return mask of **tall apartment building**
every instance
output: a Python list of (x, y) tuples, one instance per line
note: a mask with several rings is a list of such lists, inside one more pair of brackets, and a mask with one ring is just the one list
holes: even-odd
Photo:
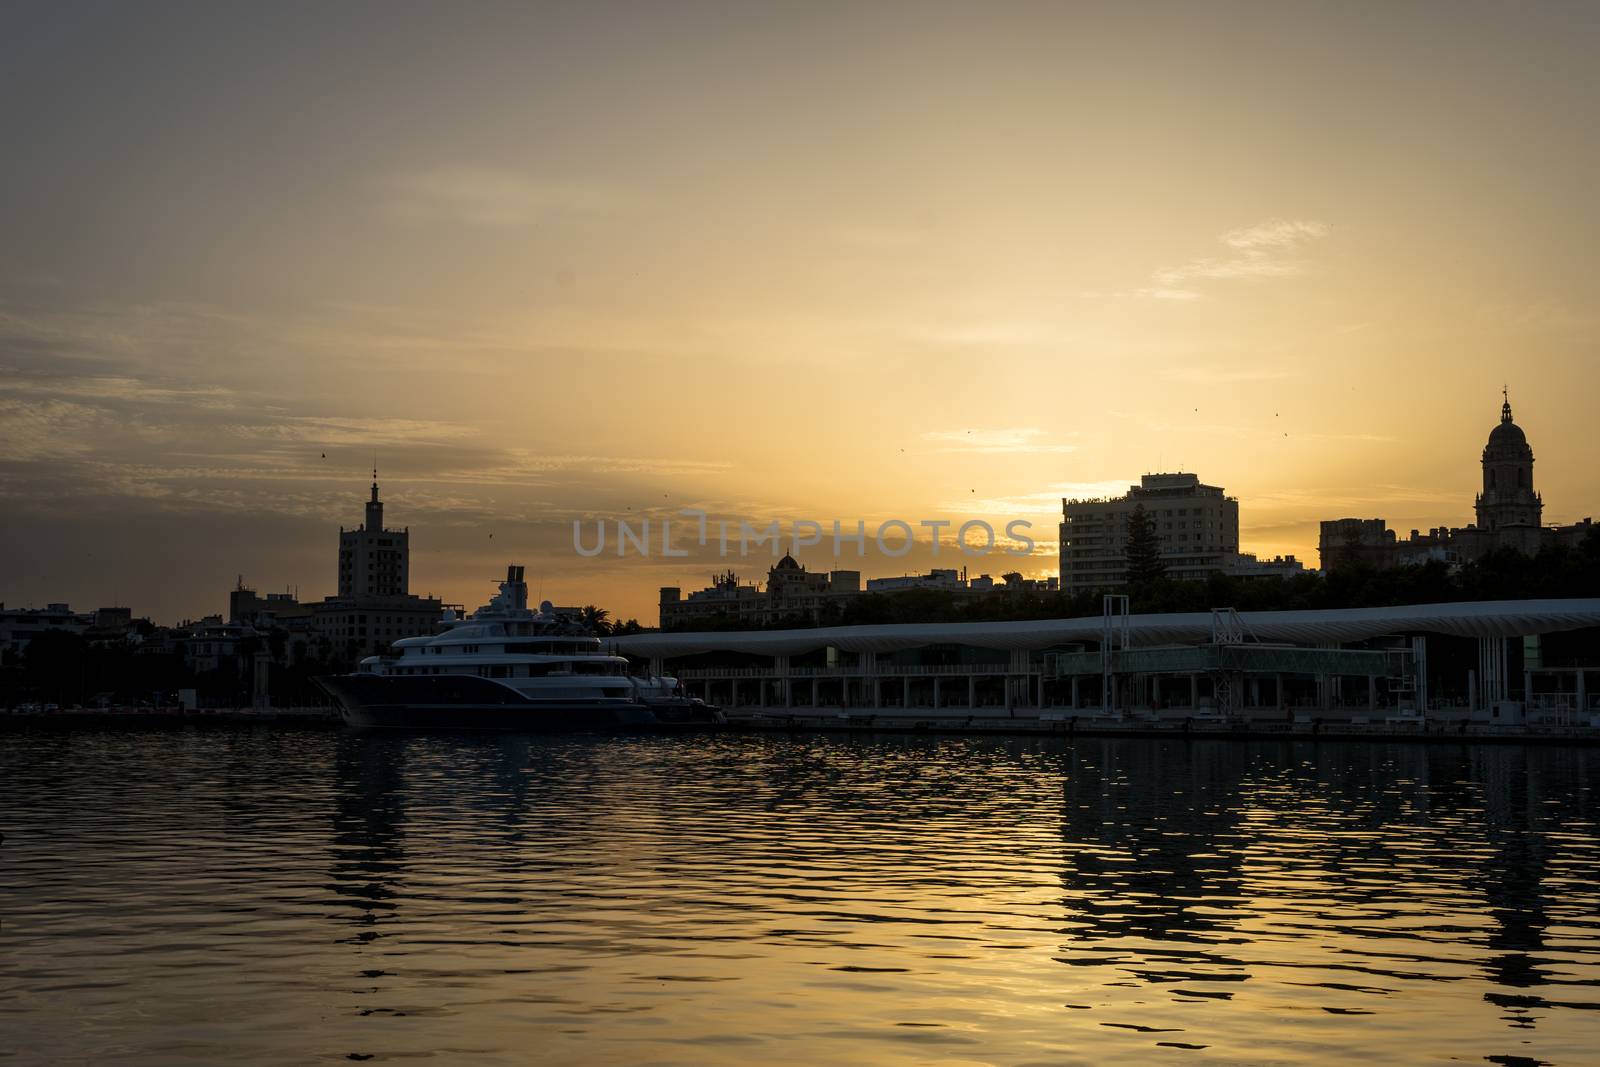
[(1154, 524), (1168, 578), (1199, 579), (1237, 567), (1239, 544), (1238, 502), (1218, 487), (1201, 484), (1197, 475), (1186, 473), (1145, 474), (1123, 497), (1082, 500), (1063, 499), (1063, 521), (1060, 526), (1060, 586), (1067, 594), (1096, 589), (1113, 589), (1126, 584), (1126, 547), (1129, 518), (1140, 505)]

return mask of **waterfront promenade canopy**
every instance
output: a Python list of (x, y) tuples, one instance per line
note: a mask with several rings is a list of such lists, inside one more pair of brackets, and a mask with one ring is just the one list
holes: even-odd
[[(719, 651), (775, 656), (801, 654), (830, 646), (849, 652), (885, 653), (937, 644), (951, 644), (1002, 650), (1040, 650), (1083, 641), (1098, 642), (1102, 632), (1101, 616), (1074, 619), (874, 625), (764, 631), (664, 632), (613, 638), (617, 651), (634, 656), (668, 658)], [(1515, 637), (1600, 626), (1600, 598), (1453, 603), (1388, 607), (1239, 613), (1244, 625), (1257, 640), (1311, 645), (1350, 642), (1391, 634), (1419, 633), (1478, 638)], [(1131, 645), (1199, 643), (1211, 640), (1211, 613), (1133, 615), (1128, 619)]]

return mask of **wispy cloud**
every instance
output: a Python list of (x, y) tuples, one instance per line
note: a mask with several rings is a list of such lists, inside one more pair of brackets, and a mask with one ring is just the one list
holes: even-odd
[(1305, 268), (1304, 261), (1293, 256), (1307, 242), (1323, 239), (1331, 233), (1331, 226), (1320, 221), (1271, 218), (1255, 225), (1226, 231), (1217, 239), (1229, 252), (1223, 255), (1197, 257), (1179, 266), (1153, 271), (1150, 285), (1114, 290), (1084, 290), (1077, 295), (1085, 299), (1136, 299), (1187, 302), (1202, 299), (1203, 293), (1192, 284), (1207, 281), (1282, 278), (1301, 274)]
[(284, 416), (278, 421), (243, 424), (227, 427), (228, 431), (244, 436), (308, 442), (320, 445), (377, 447), (401, 444), (414, 445), (466, 440), (481, 435), (474, 428), (450, 422), (389, 417), (367, 418), (307, 416)]
[(382, 207), (397, 217), (413, 221), (449, 221), (477, 227), (518, 227), (540, 223), (555, 215), (604, 213), (615, 208), (625, 199), (614, 191), (578, 184), (540, 181), (513, 171), (492, 168), (456, 166), (420, 170), (393, 175), (384, 180)]
[(1300, 274), (1304, 268), (1303, 262), (1287, 257), (1305, 242), (1326, 237), (1332, 230), (1323, 222), (1274, 218), (1250, 227), (1232, 230), (1221, 235), (1220, 242), (1236, 253), (1228, 256), (1195, 258), (1182, 266), (1155, 271), (1151, 278), (1160, 286), (1175, 286), (1194, 279), (1218, 280), (1276, 278)]
[(1037, 428), (1004, 428), (1000, 429), (981, 429), (930, 431), (923, 433), (923, 439), (939, 445), (934, 451), (945, 453), (992, 454), (1056, 454), (1076, 451), (1077, 445), (1042, 440), (1046, 432)]
[(86, 439), (88, 431), (106, 422), (108, 413), (98, 408), (55, 398), (25, 401), (0, 396), (0, 456), (11, 463), (86, 454), (93, 449)]
[(1261, 251), (1294, 247), (1305, 240), (1326, 237), (1331, 228), (1323, 222), (1274, 218), (1251, 227), (1232, 230), (1222, 235), (1221, 241), (1230, 247), (1244, 251)]
[(101, 375), (76, 377), (12, 377), (0, 381), (0, 392), (38, 396), (52, 396), (114, 401), (127, 401), (147, 403), (179, 403), (209, 407), (231, 407), (234, 401), (234, 391), (220, 386), (178, 384), (170, 382), (144, 380), (126, 376)]

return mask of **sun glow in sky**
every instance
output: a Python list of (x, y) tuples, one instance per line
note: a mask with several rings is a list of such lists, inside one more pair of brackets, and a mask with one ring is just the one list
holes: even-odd
[[(0, 600), (126, 605), (165, 621), (222, 610), (233, 580), (316, 598), (334, 592), (337, 526), (357, 524), (376, 455), (391, 523), (412, 529), (412, 590), (478, 605), (507, 562), (523, 562), (542, 596), (653, 620), (658, 585), (702, 586), (720, 559), (577, 558), (570, 521), (701, 510), (736, 519), (1031, 519), (1040, 547), (1021, 571), (1053, 574), (1060, 497), (1104, 493), (1153, 470), (1189, 470), (1239, 496), (1243, 549), (1314, 561), (1318, 519), (1381, 515), (1398, 529), (1469, 522), (1481, 451), (1505, 384), (1535, 452), (1549, 522), (1600, 511), (1592, 437), (1598, 325), (1594, 291), (1600, 8), (1590, 5), (583, 4), (500, 6), (4, 4), (0, 64)], [(921, 555), (806, 560), (890, 575), (934, 562)], [(940, 558), (998, 574), (1015, 562)]]

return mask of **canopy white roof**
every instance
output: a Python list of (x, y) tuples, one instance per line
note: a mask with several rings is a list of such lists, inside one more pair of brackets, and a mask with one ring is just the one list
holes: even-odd
[[(985, 648), (1038, 650), (1071, 642), (1100, 639), (1102, 618), (1095, 616), (1075, 619), (1021, 621), (875, 625), (767, 631), (689, 632), (648, 633), (612, 639), (617, 651), (640, 657), (675, 657), (711, 651), (731, 651), (763, 655), (796, 654), (830, 646), (852, 652), (886, 652), (945, 643)], [(1502, 601), (1327, 610), (1239, 613), (1248, 630), (1259, 640), (1313, 645), (1356, 641), (1383, 635), (1410, 633), (1442, 634), (1467, 637), (1513, 637), (1600, 626), (1600, 599)], [(1130, 616), (1130, 643), (1137, 645), (1196, 643), (1210, 640), (1212, 621), (1210, 612)]]

